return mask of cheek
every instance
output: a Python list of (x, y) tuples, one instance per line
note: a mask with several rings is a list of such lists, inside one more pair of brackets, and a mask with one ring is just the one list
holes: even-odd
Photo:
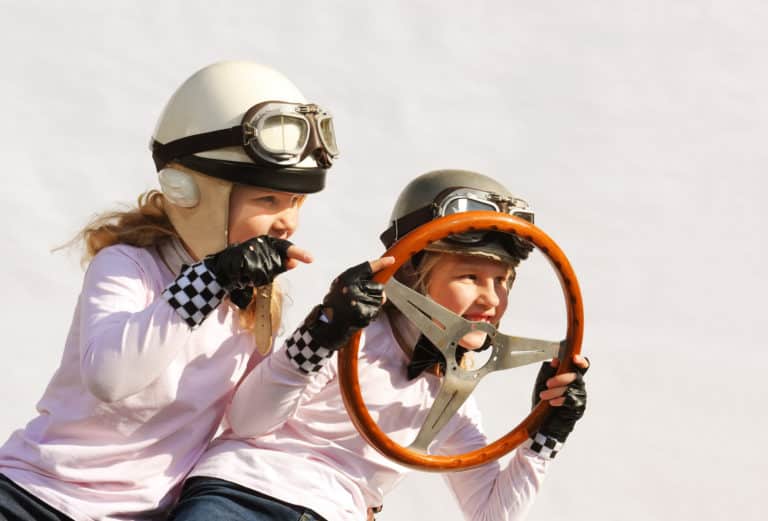
[(497, 307), (497, 314), (500, 319), (506, 311), (508, 304), (509, 291), (507, 289), (497, 292), (499, 303)]
[(469, 306), (473, 300), (467, 289), (460, 284), (452, 284), (450, 283), (440, 287), (437, 291), (430, 292), (431, 298), (444, 307), (457, 314), (461, 315)]
[(229, 240), (230, 243), (239, 243), (256, 236), (268, 234), (271, 224), (269, 216), (264, 215), (245, 217), (237, 215), (230, 215)]

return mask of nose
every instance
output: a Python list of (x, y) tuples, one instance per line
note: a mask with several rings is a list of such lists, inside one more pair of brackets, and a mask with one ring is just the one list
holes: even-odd
[(270, 235), (280, 238), (285, 239), (289, 238), (295, 231), (298, 225), (299, 213), (299, 206), (294, 205), (287, 207), (277, 214), (271, 226)]
[(489, 307), (497, 307), (500, 303), (500, 297), (497, 292), (497, 286), (494, 280), (492, 279), (478, 284), (478, 295), (477, 302)]

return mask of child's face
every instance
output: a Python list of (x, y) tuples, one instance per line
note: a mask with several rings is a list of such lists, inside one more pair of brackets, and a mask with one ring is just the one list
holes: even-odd
[[(433, 300), (467, 320), (488, 322), (497, 325), (507, 308), (509, 288), (509, 281), (512, 271), (506, 263), (480, 257), (444, 254), (437, 262), (429, 278), (426, 292)], [(483, 331), (474, 331), (464, 336), (459, 343), (464, 347), (471, 350), (481, 348), (487, 336)]]
[(235, 185), (232, 190), (230, 201), (228, 239), (230, 244), (239, 243), (259, 235), (267, 235), (278, 238), (287, 239), (293, 234), (298, 225), (299, 210), (305, 198), (302, 194), (276, 191), (244, 185)]

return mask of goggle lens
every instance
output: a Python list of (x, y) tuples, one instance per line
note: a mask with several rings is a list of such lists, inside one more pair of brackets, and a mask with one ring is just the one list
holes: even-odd
[(277, 114), (265, 117), (259, 124), (258, 140), (261, 147), (268, 152), (280, 156), (295, 156), (301, 154), (307, 142), (309, 133), (309, 125), (305, 119), (285, 114)]
[[(481, 200), (463, 195), (464, 196), (455, 197), (442, 204), (441, 211), (442, 216), (471, 211), (490, 211), (501, 212), (502, 210), (494, 201)], [(461, 243), (470, 244), (482, 242), (487, 232), (485, 231), (471, 231), (449, 236), (447, 239)], [(533, 215), (531, 212), (511, 211), (510, 214), (520, 217), (530, 222), (533, 222)]]
[(499, 211), (498, 207), (493, 203), (481, 201), (464, 197), (459, 198), (455, 198), (447, 202), (443, 207), (442, 215), (448, 215), (472, 211)]
[(317, 123), (321, 141), (331, 156), (335, 157), (339, 155), (338, 147), (336, 141), (332, 117), (324, 117), (319, 119)]

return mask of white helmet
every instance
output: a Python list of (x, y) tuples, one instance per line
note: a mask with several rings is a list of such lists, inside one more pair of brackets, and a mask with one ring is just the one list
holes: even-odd
[(241, 61), (227, 61), (211, 65), (196, 72), (179, 87), (168, 102), (157, 123), (150, 146), (159, 175), (160, 184), (167, 203), (165, 209), (175, 229), (198, 259), (227, 247), (229, 201), (233, 182), (293, 193), (313, 193), (324, 189), (326, 171), (338, 154), (331, 115), (316, 105), (308, 103), (296, 86), (279, 72), (259, 64)]

